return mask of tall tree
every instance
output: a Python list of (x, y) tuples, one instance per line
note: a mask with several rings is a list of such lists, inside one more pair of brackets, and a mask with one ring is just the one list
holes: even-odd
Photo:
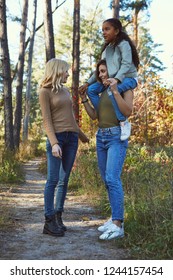
[(6, 10), (6, 1), (4, 0), (0, 0), (0, 44), (1, 50), (2, 70), (2, 79), (4, 94), (4, 110), (5, 130), (5, 143), (6, 147), (12, 150), (14, 149), (13, 132), (13, 124), (12, 103), (12, 97), (11, 78), (10, 59), (9, 52), (7, 34)]
[(120, 4), (120, 0), (112, 0), (111, 2), (112, 14), (113, 18), (115, 18), (119, 19)]
[(143, 0), (142, 1), (138, 0), (137, 1), (131, 4), (131, 6), (134, 11), (133, 19), (134, 31), (134, 39), (133, 39), (135, 43), (136, 46), (138, 46), (138, 32), (139, 34), (138, 29), (138, 18), (140, 11), (144, 10), (144, 9), (148, 8), (147, 1)]
[(33, 14), (32, 28), (30, 38), (30, 43), (28, 55), (28, 63), (27, 82), (26, 92), (25, 105), (25, 112), (23, 124), (23, 140), (27, 140), (28, 138), (28, 128), (29, 118), (30, 108), (31, 90), (31, 86), (32, 68), (32, 62), (33, 52), (35, 33), (36, 23), (37, 5), (37, 0), (33, 0), (34, 13)]
[(14, 140), (15, 148), (18, 148), (20, 143), (20, 132), (21, 128), (22, 112), (22, 101), (23, 81), (24, 66), (25, 54), (25, 40), (27, 23), (28, 13), (28, 0), (24, 0), (23, 3), (23, 7), (21, 24), (20, 39), (19, 53), (18, 62), (17, 77), (16, 96), (15, 118), (14, 121)]
[(78, 123), (79, 121), (79, 99), (78, 95), (79, 79), (79, 59), (80, 55), (79, 54), (80, 36), (80, 0), (74, 0), (74, 11), (73, 20), (73, 41), (72, 60), (73, 58), (72, 67), (72, 92), (74, 109), (75, 117)]
[(50, 1), (44, 0), (44, 23), (45, 39), (46, 57), (46, 61), (50, 60), (50, 59), (55, 57), (54, 37), (53, 27), (52, 14), (52, 7), (51, 0)]
[(150, 4), (152, 0), (121, 0), (121, 7), (120, 7), (123, 12), (125, 12), (126, 16), (124, 16), (124, 19), (128, 22), (133, 24), (133, 40), (136, 46), (138, 46), (138, 40), (139, 28), (138, 30), (139, 24), (139, 16), (140, 12), (146, 10)]

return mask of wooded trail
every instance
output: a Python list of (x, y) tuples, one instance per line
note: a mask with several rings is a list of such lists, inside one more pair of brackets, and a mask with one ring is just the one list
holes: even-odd
[(65, 211), (63, 215), (64, 222), (68, 229), (63, 237), (53, 237), (42, 233), (44, 222), (44, 215), (43, 192), (46, 178), (37, 170), (41, 159), (36, 159), (24, 164), (25, 176), (25, 183), (9, 190), (5, 195), (8, 200), (8, 207), (10, 207), (14, 216), (11, 218), (15, 221), (15, 226), (6, 230), (0, 230), (0, 259), (3, 260), (121, 260), (130, 259), (128, 251), (117, 247), (116, 240), (106, 241), (99, 241), (99, 234), (97, 227), (105, 221), (102, 218), (98, 216), (94, 208), (88, 205), (86, 198), (82, 196), (76, 196), (69, 192), (65, 204)]

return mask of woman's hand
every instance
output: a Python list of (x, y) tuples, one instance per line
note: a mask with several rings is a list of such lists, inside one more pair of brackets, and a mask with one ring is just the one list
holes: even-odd
[(59, 145), (57, 143), (53, 145), (52, 148), (52, 155), (56, 157), (62, 158), (62, 151)]
[(85, 83), (85, 84), (79, 87), (78, 91), (81, 97), (82, 97), (83, 94), (85, 94), (89, 84), (87, 83)]
[(117, 80), (114, 78), (108, 78), (107, 80), (109, 84), (110, 89), (114, 94), (118, 94), (117, 83), (118, 85), (118, 80)]
[(82, 101), (88, 100), (87, 99), (86, 91), (79, 91), (79, 95)]

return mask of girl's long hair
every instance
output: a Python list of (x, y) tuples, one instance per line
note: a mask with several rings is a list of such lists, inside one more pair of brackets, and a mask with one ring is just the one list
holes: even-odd
[[(123, 40), (125, 40), (129, 42), (132, 52), (132, 59), (135, 66), (138, 70), (139, 64), (139, 58), (137, 50), (134, 44), (126, 32), (123, 31), (123, 28), (121, 23), (118, 19), (112, 18), (106, 20), (102, 23), (108, 22), (116, 29), (114, 30), (119, 30), (119, 32), (116, 36), (113, 45), (115, 47)], [(105, 43), (102, 49), (101, 54), (109, 44), (110, 43)]]
[(63, 75), (67, 70), (68, 72), (69, 67), (68, 63), (66, 61), (54, 58), (53, 58), (46, 63), (46, 64), (44, 76), (40, 85), (40, 87), (52, 87), (52, 91), (58, 92), (62, 86), (62, 79)]

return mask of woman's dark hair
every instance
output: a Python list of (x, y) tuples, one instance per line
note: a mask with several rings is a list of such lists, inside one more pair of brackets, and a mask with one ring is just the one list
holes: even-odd
[[(119, 30), (119, 32), (115, 38), (114, 44), (113, 44), (115, 48), (122, 40), (124, 40), (128, 41), (131, 47), (132, 53), (132, 58), (133, 62), (137, 69), (138, 69), (139, 63), (139, 58), (137, 50), (134, 44), (126, 32), (123, 31), (123, 28), (121, 23), (118, 19), (112, 18), (105, 20), (103, 23), (107, 22), (111, 24), (115, 29), (115, 30)], [(102, 49), (101, 53), (103, 52), (109, 43), (105, 43)]]
[(107, 67), (106, 61), (107, 60), (104, 59), (100, 60), (97, 64), (96, 69), (96, 73), (95, 71), (97, 81), (102, 82), (102, 81), (99, 76), (99, 66), (101, 65), (105, 65)]

